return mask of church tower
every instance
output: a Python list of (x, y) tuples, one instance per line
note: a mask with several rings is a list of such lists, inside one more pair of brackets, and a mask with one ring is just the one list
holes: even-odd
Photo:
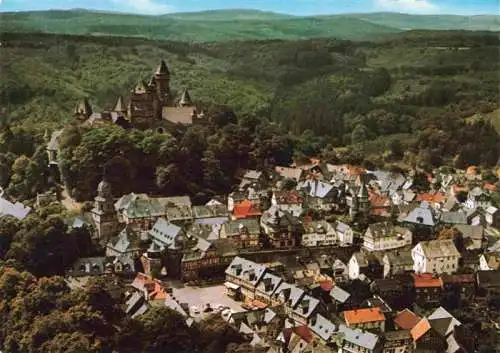
[(99, 183), (97, 191), (97, 195), (94, 200), (94, 207), (92, 210), (92, 217), (96, 228), (98, 239), (108, 239), (117, 232), (119, 224), (117, 215), (114, 206), (113, 198), (110, 184), (104, 180)]
[(165, 61), (166, 60), (162, 60), (157, 69), (154, 76), (158, 97), (160, 101), (163, 106), (170, 105), (172, 99), (170, 89), (170, 73), (167, 65)]

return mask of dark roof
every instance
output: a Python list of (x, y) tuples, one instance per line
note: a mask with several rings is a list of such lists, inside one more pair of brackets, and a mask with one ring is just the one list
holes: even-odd
[(166, 60), (161, 60), (161, 62), (158, 67), (156, 71), (156, 74), (161, 75), (165, 74), (169, 74), (169, 70), (167, 65), (165, 61)]
[(192, 100), (189, 93), (187, 89), (186, 88), (183, 92), (183, 93), (179, 102), (180, 105), (185, 106), (191, 106), (192, 104)]
[(477, 277), (478, 285), (482, 286), (491, 287), (500, 287), (500, 270), (491, 270), (489, 271), (478, 271), (477, 273)]
[(116, 112), (126, 112), (125, 104), (124, 104), (122, 96), (119, 96), (116, 103), (114, 108), (113, 111)]

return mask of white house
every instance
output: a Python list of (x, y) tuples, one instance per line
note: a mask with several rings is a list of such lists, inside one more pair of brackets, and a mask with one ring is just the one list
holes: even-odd
[(484, 271), (496, 270), (500, 269), (500, 252), (489, 252), (491, 253), (486, 253), (481, 255), (479, 259), (479, 270)]
[(332, 225), (326, 221), (322, 220), (323, 221), (315, 221), (309, 222), (304, 224), (304, 231), (301, 242), (302, 246), (308, 247), (323, 246), (329, 246), (338, 244), (338, 238), (336, 233)]
[(372, 223), (365, 232), (363, 246), (367, 251), (384, 251), (404, 247), (412, 244), (412, 233), (409, 229), (393, 225), (392, 223), (388, 222)]
[(338, 221), (335, 222), (335, 228), (334, 226), (337, 236), (337, 237), (342, 247), (343, 246), (349, 246), (353, 244), (354, 233), (351, 227), (348, 225), (342, 222)]
[(446, 239), (444, 240), (439, 240), (423, 241), (417, 244), (412, 250), (412, 256), (414, 264), (414, 271), (417, 273), (435, 273), (439, 274), (446, 273), (450, 274), (457, 271), (459, 262), (461, 256), (451, 239)]
[(286, 211), (295, 216), (300, 216), (303, 211), (303, 203), (304, 201), (302, 195), (296, 190), (278, 190), (273, 193), (271, 201), (272, 205), (278, 206), (282, 211)]
[(353, 280), (358, 278), (362, 272), (362, 270), (367, 268), (368, 266), (368, 260), (365, 255), (361, 252), (355, 252), (351, 257), (348, 264), (348, 274), (350, 279)]

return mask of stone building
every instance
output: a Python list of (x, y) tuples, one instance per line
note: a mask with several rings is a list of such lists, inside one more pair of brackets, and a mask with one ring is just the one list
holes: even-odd
[(91, 212), (97, 234), (95, 235), (100, 239), (107, 239), (116, 234), (119, 224), (117, 215), (115, 211), (112, 193), (111, 186), (107, 181), (104, 180), (99, 183), (97, 190), (97, 195), (94, 202), (94, 207)]

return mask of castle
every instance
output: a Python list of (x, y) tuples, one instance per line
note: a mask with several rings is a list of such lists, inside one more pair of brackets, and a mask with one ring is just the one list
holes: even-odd
[(154, 73), (148, 83), (141, 80), (130, 93), (127, 105), (121, 96), (118, 97), (117, 101), (112, 110), (95, 113), (87, 98), (77, 104), (74, 111), (74, 116), (77, 121), (93, 126), (100, 126), (107, 123), (113, 123), (125, 127), (131, 127), (143, 129), (158, 127), (166, 121), (188, 125), (195, 123), (202, 123), (207, 120), (202, 110), (199, 112), (193, 103), (187, 89), (183, 91), (182, 96), (177, 101), (173, 96), (170, 89), (170, 72), (165, 61), (163, 59)]

